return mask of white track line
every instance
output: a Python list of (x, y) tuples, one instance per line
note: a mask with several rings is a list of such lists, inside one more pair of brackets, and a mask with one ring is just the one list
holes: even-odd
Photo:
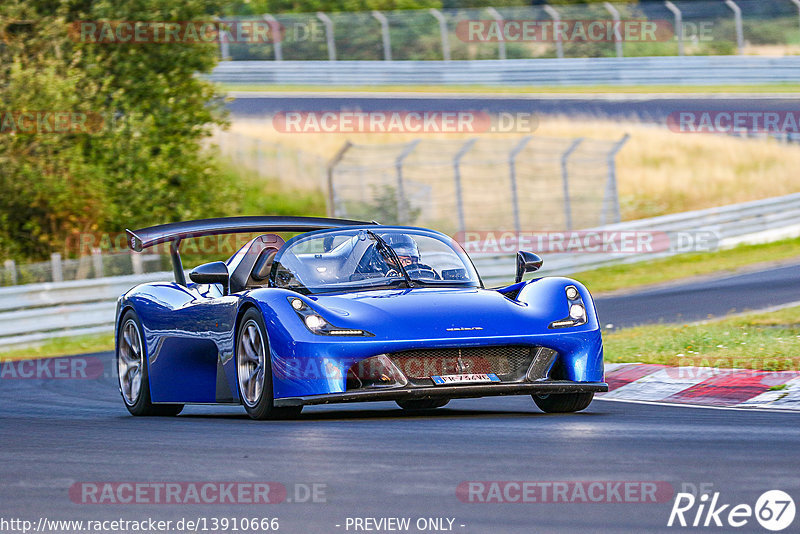
[(753, 411), (777, 413), (797, 413), (799, 410), (750, 407), (745, 407), (729, 406), (725, 407), (721, 406), (713, 406), (690, 404), (653, 401), (645, 401), (614, 398), (607, 398), (596, 396), (593, 400), (598, 400), (611, 402), (615, 402), (661, 406), (688, 408), (715, 409), (716, 410), (731, 410), (753, 412)]

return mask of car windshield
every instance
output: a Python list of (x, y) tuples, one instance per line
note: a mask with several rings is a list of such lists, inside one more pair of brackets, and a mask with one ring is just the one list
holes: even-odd
[(393, 287), (408, 287), (410, 281), (413, 286), (443, 286), (478, 287), (480, 282), (472, 263), (460, 247), (448, 237), (437, 233), (410, 229), (394, 229), (377, 227), (368, 229), (352, 229), (325, 231), (299, 236), (288, 242), (275, 259), (270, 276), (271, 285), (304, 293), (319, 293), (339, 291), (355, 291)]

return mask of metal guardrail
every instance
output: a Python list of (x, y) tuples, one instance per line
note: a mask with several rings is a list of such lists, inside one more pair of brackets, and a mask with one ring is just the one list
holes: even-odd
[(117, 298), (132, 287), (142, 283), (171, 279), (172, 272), (153, 273), (51, 283), (40, 283), (0, 288), (0, 347), (30, 343), (44, 340), (54, 337), (65, 337), (107, 332), (113, 328), (116, 302)]
[[(714, 236), (718, 248), (728, 248), (746, 242), (766, 242), (800, 235), (800, 193), (713, 208), (618, 223), (592, 229), (586, 231), (622, 232), (635, 232), (648, 231), (670, 233), (707, 233)], [(540, 273), (549, 275), (573, 273), (613, 264), (631, 263), (666, 257), (681, 253), (673, 249), (639, 254), (621, 253), (573, 253), (543, 254), (545, 261)], [(513, 255), (472, 257), (485, 282), (492, 283), (508, 282), (513, 264)]]
[[(0, 288), (0, 348), (45, 340), (49, 338), (108, 332), (112, 331), (117, 297), (135, 285), (148, 282), (172, 279), (172, 273), (164, 272), (54, 283), (46, 283)], [(701, 231), (713, 232), (719, 239), (720, 247), (731, 246), (743, 241), (757, 239), (765, 241), (800, 235), (800, 193), (790, 195), (702, 210), (614, 224), (601, 227), (606, 232), (651, 230), (664, 232)], [(573, 254), (568, 253), (544, 255), (545, 267), (539, 272), (547, 274), (565, 274), (610, 264), (635, 262), (673, 255), (675, 250), (649, 254)], [(514, 261), (512, 255), (498, 255), (489, 257), (474, 257), (475, 262), (485, 281), (489, 284), (507, 282), (513, 277)]]
[(748, 84), (782, 82), (797, 82), (800, 78), (800, 56), (769, 57), (753, 56), (698, 56), (666, 57), (534, 59), (452, 61), (235, 61), (220, 63), (207, 78), (215, 82), (235, 84), (321, 85), (344, 86), (367, 85), (478, 85), (498, 86), (523, 85), (554, 85), (567, 86), (590, 85), (689, 85)]

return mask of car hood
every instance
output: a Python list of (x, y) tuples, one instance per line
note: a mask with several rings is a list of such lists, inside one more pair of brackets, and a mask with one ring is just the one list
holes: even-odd
[(399, 336), (428, 339), (443, 338), (518, 335), (522, 332), (546, 329), (553, 314), (562, 316), (566, 310), (548, 310), (546, 306), (538, 306), (514, 301), (493, 290), (470, 288), (415, 288), (400, 290), (385, 290), (329, 295), (317, 295), (310, 298), (315, 309), (335, 326), (368, 330), (379, 337), (394, 338)]

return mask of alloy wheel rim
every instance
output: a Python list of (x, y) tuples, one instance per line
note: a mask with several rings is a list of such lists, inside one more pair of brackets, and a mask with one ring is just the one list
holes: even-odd
[(243, 402), (249, 407), (254, 407), (260, 399), (263, 391), (265, 372), (266, 351), (260, 329), (254, 320), (250, 319), (243, 326), (239, 338), (237, 350), (237, 371), (239, 386)]
[(120, 388), (124, 399), (128, 405), (135, 405), (140, 395), (141, 391), (143, 356), (141, 337), (136, 322), (132, 319), (128, 319), (122, 327), (122, 333), (119, 345), (118, 367)]

